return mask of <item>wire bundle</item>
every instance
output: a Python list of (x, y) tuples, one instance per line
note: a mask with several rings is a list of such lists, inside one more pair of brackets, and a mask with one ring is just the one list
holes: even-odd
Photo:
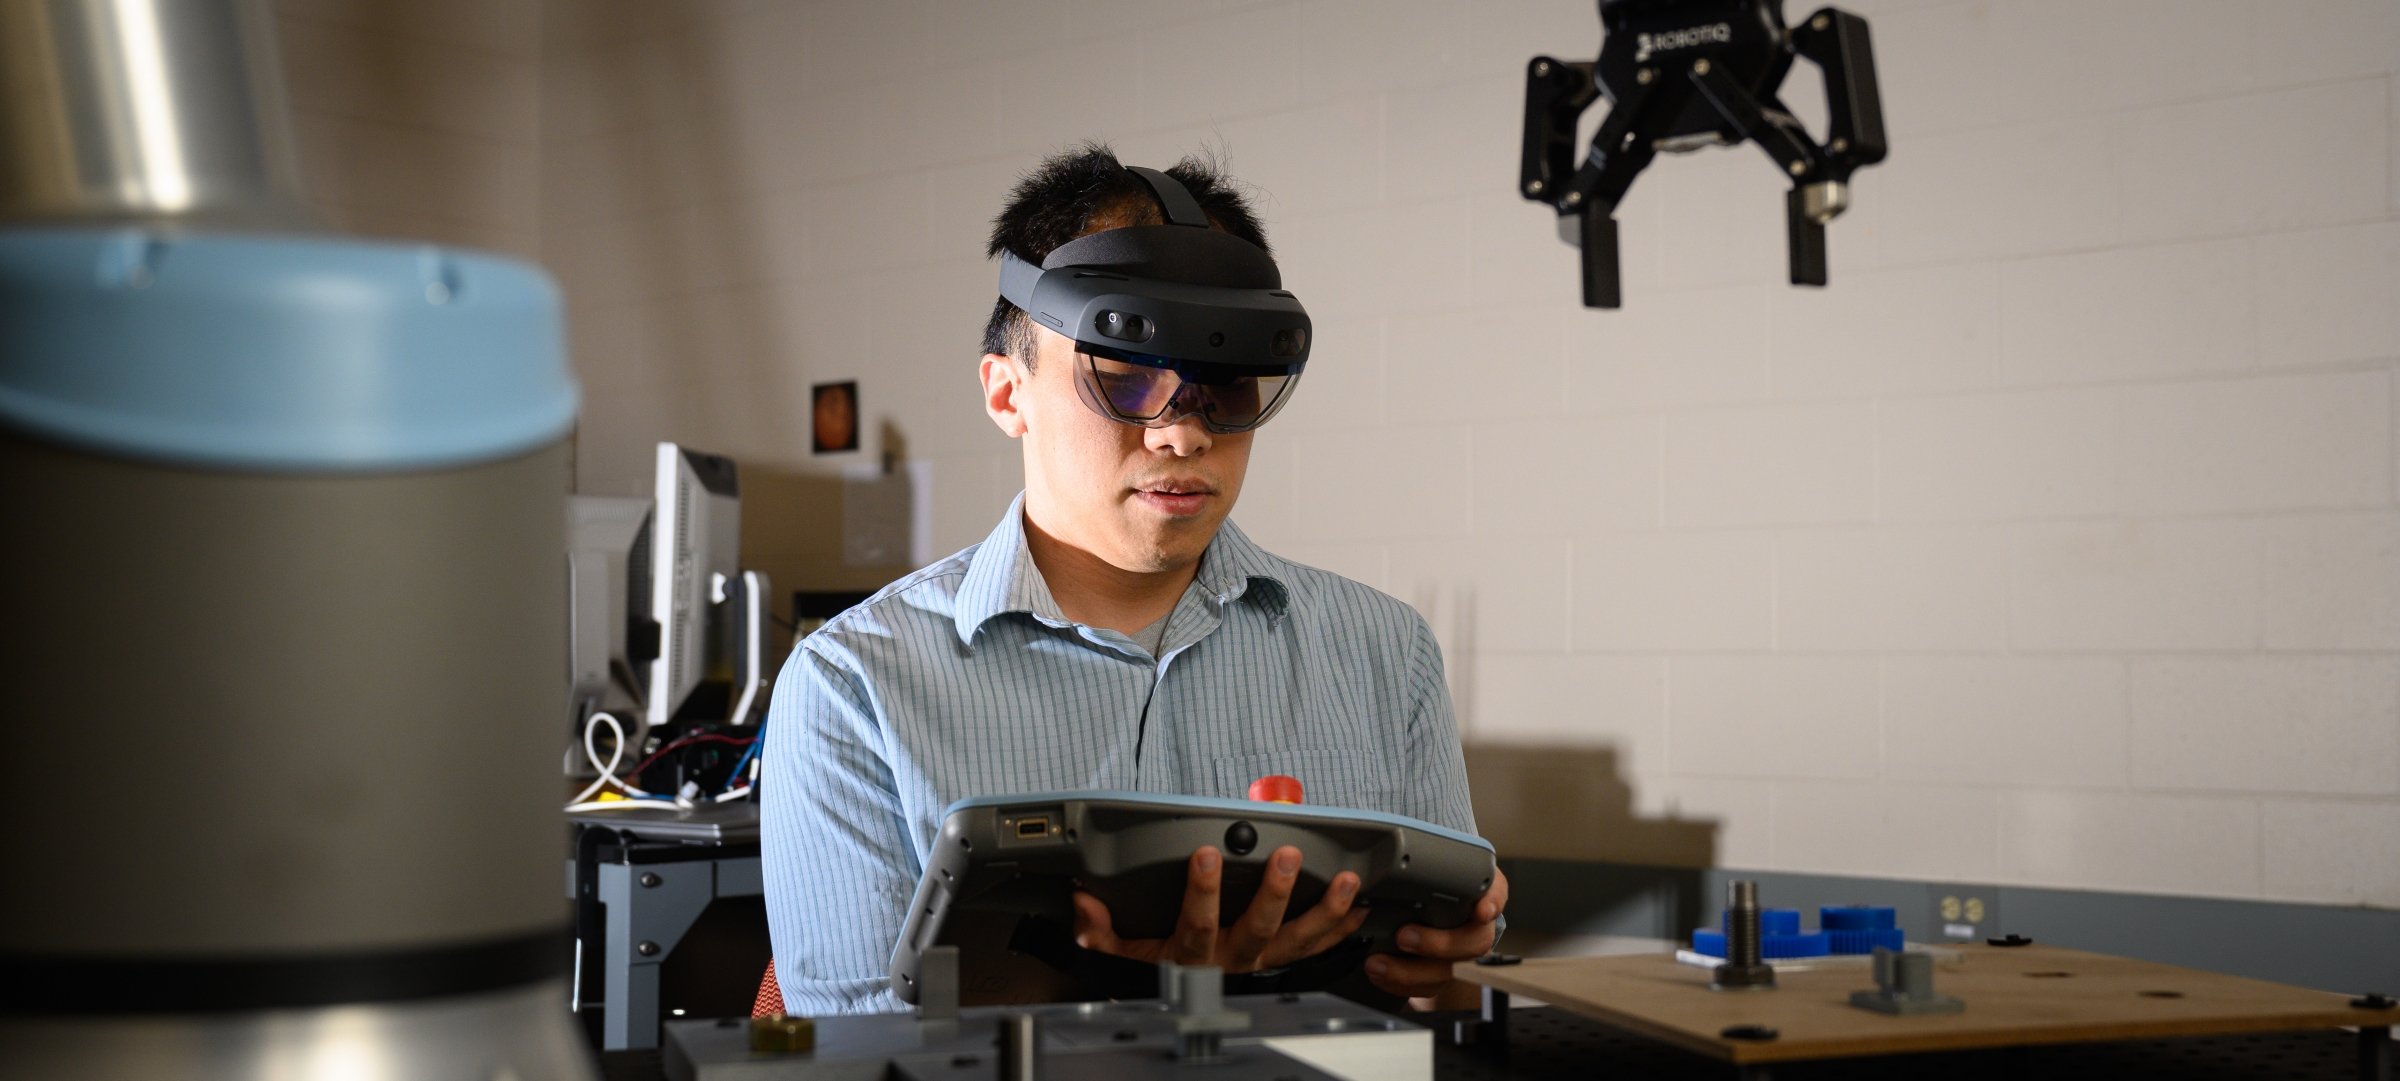
[[(569, 800), (566, 811), (610, 810), (666, 803), (688, 809), (703, 803), (720, 803), (748, 797), (756, 786), (759, 748), (763, 745), (763, 737), (755, 736), (745, 739), (713, 733), (687, 735), (662, 746), (621, 778), (616, 773), (628, 743), (621, 723), (608, 712), (595, 712), (586, 723), (582, 746), (587, 759), (599, 774), (595, 781)], [(633, 783), (644, 770), (678, 749), (711, 742), (745, 746), (729, 776), (727, 790), (703, 798), (696, 783), (688, 782), (674, 795), (644, 791)], [(598, 729), (604, 723), (612, 733), (612, 750), (604, 764), (593, 741)], [(620, 798), (608, 798), (602, 791), (612, 786), (621, 793)]]

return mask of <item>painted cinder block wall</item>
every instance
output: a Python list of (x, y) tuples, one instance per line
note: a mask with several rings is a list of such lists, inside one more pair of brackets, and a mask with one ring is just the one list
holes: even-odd
[(331, 228), (368, 237), (462, 245), (537, 260), (540, 76), (543, 47), (541, 0), (272, 0), (305, 187), (316, 212)]
[[(1206, 145), (1262, 193), (1273, 240), (1322, 342), (1295, 405), (1261, 436), (1237, 521), (1274, 550), (1369, 581), (1421, 607), (1440, 635), (1470, 741), (1539, 746), (1607, 770), (1587, 780), (1631, 824), (1706, 825), (1696, 857), (1726, 866), (2400, 907), (2400, 524), (2393, 434), (2400, 352), (2400, 4), (2389, 0), (1851, 0), (1872, 22), (1894, 148), (1831, 231), (1832, 288), (1784, 286), (1780, 179), (1753, 149), (1657, 162), (1623, 208), (1627, 307), (1579, 309), (1573, 255), (1513, 189), (1524, 61), (1594, 53), (1598, 21), (1586, 0), (590, 2), (541, 4), (536, 220), (521, 227), (569, 289), (576, 361), (589, 394), (578, 480), (588, 492), (645, 493), (650, 442), (670, 437), (805, 475), (873, 461), (888, 435), (929, 472), (934, 555), (979, 539), (1019, 484), (1016, 451), (978, 412), (971, 369), (994, 282), (982, 235), (1011, 176), (1048, 149), (1096, 137), (1151, 165)], [(875, 440), (849, 460), (807, 453), (808, 384), (856, 377)], [(1519, 850), (1626, 856), (1607, 830), (1549, 821), (1493, 786), (1485, 825)], [(829, 573), (752, 530), (753, 554), (793, 585)], [(750, 510), (803, 530), (837, 505)]]

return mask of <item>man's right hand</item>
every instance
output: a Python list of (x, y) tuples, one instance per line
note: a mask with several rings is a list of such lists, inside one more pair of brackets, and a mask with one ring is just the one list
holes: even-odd
[(1220, 927), (1223, 858), (1213, 846), (1201, 846), (1188, 861), (1186, 891), (1176, 929), (1168, 938), (1131, 940), (1117, 938), (1108, 908), (1095, 896), (1078, 890), (1074, 896), (1077, 944), (1096, 951), (1151, 962), (1169, 961), (1187, 965), (1215, 965), (1232, 974), (1282, 967), (1330, 948), (1362, 926), (1369, 912), (1352, 906), (1361, 882), (1352, 872), (1337, 873), (1318, 905), (1287, 921), (1283, 916), (1300, 874), (1301, 854), (1295, 846), (1283, 846), (1271, 854), (1263, 880), (1247, 910), (1231, 925)]

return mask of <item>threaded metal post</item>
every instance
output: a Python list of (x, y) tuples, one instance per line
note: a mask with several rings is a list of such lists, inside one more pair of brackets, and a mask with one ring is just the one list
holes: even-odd
[(1757, 883), (1752, 880), (1737, 880), (1729, 883), (1726, 916), (1726, 962), (1717, 966), (1711, 986), (1716, 990), (1766, 990), (1774, 987), (1774, 970), (1764, 962), (1762, 954), (1762, 912), (1758, 897)]
[(1039, 1074), (1040, 1020), (1032, 1011), (1007, 1014), (999, 1021), (1000, 1077), (1005, 1081), (1037, 1081)]
[(1729, 883), (1727, 946), (1727, 961), (1744, 967), (1761, 963), (1761, 910), (1758, 904), (1756, 882), (1749, 880), (1740, 880)]

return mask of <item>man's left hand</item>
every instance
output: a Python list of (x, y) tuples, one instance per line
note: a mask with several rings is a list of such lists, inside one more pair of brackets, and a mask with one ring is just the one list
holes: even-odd
[(1445, 931), (1412, 923), (1401, 928), (1396, 941), (1403, 953), (1373, 955), (1365, 964), (1371, 984), (1389, 993), (1411, 998), (1421, 1008), (1432, 1008), (1431, 1000), (1452, 982), (1453, 964), (1482, 956), (1492, 948), (1497, 936), (1497, 922), (1508, 901), (1508, 884), (1505, 874), (1495, 869), (1493, 884), (1476, 905), (1473, 921)]

